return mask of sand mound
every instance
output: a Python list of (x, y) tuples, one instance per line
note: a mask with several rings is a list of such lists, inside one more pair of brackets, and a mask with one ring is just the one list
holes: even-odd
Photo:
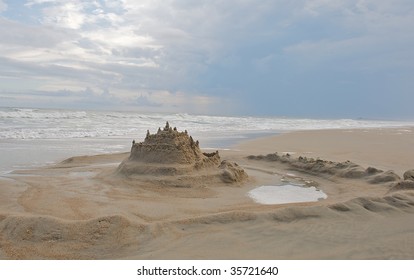
[(404, 181), (405, 180), (409, 180), (414, 181), (414, 170), (409, 170), (407, 171), (403, 174)]
[(370, 184), (375, 184), (399, 181), (400, 177), (392, 171), (384, 171), (371, 167), (365, 169), (359, 165), (349, 161), (343, 162), (335, 162), (318, 159), (303, 157), (294, 158), (288, 154), (280, 155), (277, 153), (273, 153), (265, 156), (261, 155), (257, 156), (252, 155), (247, 158), (251, 160), (261, 160), (278, 162), (288, 165), (296, 170), (309, 173), (315, 175), (322, 175), (324, 174), (343, 178), (358, 179), (366, 179)]
[(405, 172), (404, 171), (403, 177), (404, 179), (398, 182), (393, 184), (390, 190), (390, 192), (398, 191), (403, 190), (414, 190), (414, 170), (409, 170)]
[(186, 131), (180, 132), (175, 128), (170, 127), (168, 121), (163, 129), (159, 128), (156, 134), (151, 134), (148, 130), (144, 141), (137, 143), (133, 142), (131, 149), (130, 156), (119, 165), (116, 173), (129, 177), (140, 175), (177, 176), (178, 175), (195, 176), (199, 175), (197, 171), (204, 171), (203, 178), (206, 176), (215, 177), (220, 177), (222, 182), (229, 183), (240, 182), (247, 178), (247, 175), (243, 169), (235, 163), (230, 163), (226, 161), (221, 162), (220, 156), (218, 151), (211, 153), (203, 153), (199, 146), (199, 141), (195, 141)]
[(390, 192), (402, 190), (414, 190), (414, 181), (410, 180), (403, 180), (393, 184), (393, 185), (390, 190)]
[(223, 181), (227, 183), (238, 182), (242, 181), (247, 178), (247, 175), (245, 171), (236, 163), (232, 163), (225, 160), (223, 161), (222, 161), (219, 167), (221, 170), (221, 176)]

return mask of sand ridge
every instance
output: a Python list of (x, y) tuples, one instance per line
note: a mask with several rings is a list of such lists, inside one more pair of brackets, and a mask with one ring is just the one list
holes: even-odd
[(388, 171), (383, 171), (373, 167), (369, 167), (365, 169), (361, 166), (350, 161), (342, 162), (336, 162), (319, 159), (309, 158), (301, 156), (297, 157), (292, 157), (289, 153), (280, 155), (277, 153), (267, 154), (266, 156), (260, 155), (257, 156), (253, 155), (246, 157), (251, 160), (261, 160), (279, 162), (290, 166), (292, 169), (320, 176), (322, 175), (335, 176), (343, 178), (358, 179), (363, 179), (372, 184), (386, 183), (400, 181), (401, 179), (396, 173), (390, 170)]
[[(48, 216), (28, 216), (16, 215), (2, 216), (0, 220), (1, 237), (0, 242), (2, 250), (9, 258), (18, 259), (48, 258), (55, 259), (112, 259), (117, 258), (152, 259), (198, 258), (217, 259), (225, 258), (246, 259), (257, 258), (261, 259), (272, 258), (296, 259), (357, 258), (412, 258), (413, 244), (408, 241), (413, 228), (412, 221), (414, 202), (414, 192), (375, 198), (364, 197), (351, 200), (345, 203), (333, 204), (328, 207), (319, 206), (287, 207), (269, 211), (233, 211), (178, 220), (164, 221), (153, 223), (137, 223), (121, 215), (105, 216), (83, 221), (58, 219)], [(392, 231), (393, 237), (389, 239), (372, 240), (372, 235), (383, 227), (387, 235)], [(391, 231), (388, 226), (401, 223), (405, 224)], [(286, 237), (294, 235), (293, 242), (286, 243)], [(229, 248), (237, 249), (237, 256)], [(362, 218), (363, 225), (355, 222)]]

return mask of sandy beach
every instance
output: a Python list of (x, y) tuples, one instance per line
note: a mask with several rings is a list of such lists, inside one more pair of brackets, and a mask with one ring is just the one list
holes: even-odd
[[(228, 150), (219, 151), (221, 159), (238, 164), (217, 171), (209, 168), (178, 174), (173, 163), (167, 167), (175, 172), (170, 174), (163, 169), (163, 173), (143, 172), (152, 166), (147, 165), (128, 167), (127, 171), (140, 169), (140, 173), (124, 175), (119, 165), (131, 156), (129, 152), (103, 155), (74, 157), (57, 164), (29, 170), (18, 170), (0, 177), (0, 259), (414, 259), (414, 181), (404, 180), (403, 173), (414, 168), (414, 128), (327, 130), (292, 132), (243, 142)], [(269, 205), (256, 202), (247, 194), (259, 186), (278, 186), (284, 184), (311, 186), (326, 194), (326, 198), (318, 201)], [(240, 180), (235, 172), (230, 184), (220, 176), (238, 166), (249, 176)]]

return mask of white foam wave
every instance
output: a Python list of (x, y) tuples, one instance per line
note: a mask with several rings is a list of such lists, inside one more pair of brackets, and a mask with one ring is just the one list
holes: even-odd
[(347, 119), (327, 120), (303, 119), (268, 117), (232, 117), (179, 114), (147, 114), (132, 112), (111, 112), (56, 110), (9, 108), (0, 108), (0, 139), (50, 139), (124, 137), (138, 137), (145, 134), (147, 129), (153, 132), (167, 121), (180, 129), (187, 129), (190, 133), (199, 134), (207, 133), (211, 135), (235, 135), (245, 133), (273, 132), (300, 130), (329, 129), (372, 128), (414, 126), (414, 123), (404, 122), (357, 120)]

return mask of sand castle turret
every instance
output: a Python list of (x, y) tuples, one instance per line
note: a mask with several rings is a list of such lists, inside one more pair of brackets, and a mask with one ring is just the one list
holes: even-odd
[(223, 164), (218, 151), (210, 153), (203, 153), (200, 148), (200, 144), (198, 140), (196, 141), (188, 134), (187, 129), (183, 132), (178, 131), (176, 127), (172, 128), (167, 121), (163, 129), (159, 128), (156, 134), (151, 134), (148, 130), (144, 141), (139, 143), (133, 142), (130, 155), (127, 159), (122, 162), (118, 168), (118, 172), (127, 176), (147, 174), (166, 175), (192, 174), (197, 171), (206, 169), (217, 170), (217, 173), (223, 175), (222, 181), (229, 183), (233, 177), (228, 174), (237, 172), (238, 176), (234, 176), (236, 182), (248, 177), (243, 169), (237, 165)]

